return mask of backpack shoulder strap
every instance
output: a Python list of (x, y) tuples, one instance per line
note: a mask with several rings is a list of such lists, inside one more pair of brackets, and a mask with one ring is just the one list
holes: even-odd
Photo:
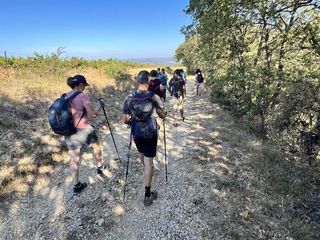
[[(82, 92), (78, 91), (76, 92), (66, 99), (69, 99), (67, 100), (71, 101)], [(65, 95), (66, 95), (66, 94), (65, 93)]]
[[(67, 97), (67, 95), (68, 94), (64, 94), (61, 96), (64, 96), (65, 98), (66, 96), (69, 101), (70, 102), (77, 96), (82, 92), (78, 91), (74, 93), (69, 97)], [(78, 122), (75, 126), (75, 128), (77, 128), (82, 119), (85, 115), (86, 114), (86, 110), (84, 107), (84, 110)]]
[(76, 128), (77, 128), (82, 119), (85, 115), (86, 114), (86, 110), (85, 108), (78, 122), (75, 127)]
[(131, 94), (132, 98), (133, 98), (139, 93), (135, 90), (134, 91), (133, 90)]
[(143, 100), (152, 99), (152, 97), (154, 94), (153, 92), (149, 91), (148, 91), (147, 95), (143, 97), (138, 95), (140, 94), (136, 91), (135, 90), (132, 94), (132, 99), (135, 100)]

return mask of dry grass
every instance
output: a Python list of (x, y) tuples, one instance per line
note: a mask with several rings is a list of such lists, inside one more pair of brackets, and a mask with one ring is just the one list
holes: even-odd
[[(107, 75), (102, 70), (91, 68), (85, 68), (83, 69), (72, 69), (68, 71), (62, 76), (46, 75), (48, 76), (40, 76), (28, 71), (19, 72), (4, 78), (5, 77), (0, 78), (1, 89), (0, 90), (0, 95), (8, 97), (11, 101), (18, 102), (22, 102), (33, 97), (48, 99), (58, 96), (62, 93), (71, 90), (66, 84), (66, 77), (72, 76), (76, 74), (80, 74), (84, 75), (87, 79), (90, 85), (96, 87), (97, 89), (101, 89), (107, 86), (115, 85), (115, 81)], [(5, 74), (1, 74), (1, 76), (5, 76)], [(6, 70), (0, 70), (1, 72)]]
[[(61, 95), (61, 93), (69, 91), (70, 89), (66, 84), (66, 78), (78, 74), (84, 75), (87, 79), (91, 87), (95, 88), (97, 90), (101, 90), (108, 86), (116, 86), (116, 82), (115, 78), (110, 76), (104, 69), (99, 69), (91, 67), (83, 67), (85, 68), (69, 69), (61, 75), (40, 75), (29, 70), (26, 70), (0, 69), (0, 95), (6, 97), (11, 101), (16, 103), (16, 104), (37, 98), (41, 98), (47, 100)], [(131, 77), (133, 79), (139, 71), (144, 70), (150, 71), (155, 68), (151, 66), (142, 67), (127, 69), (125, 70)]]
[[(47, 63), (41, 63), (41, 59), (36, 60), (38, 65), (28, 64), (22, 60), (15, 65), (8, 67), (0, 66), (0, 113), (0, 189), (8, 191), (20, 191), (13, 185), (20, 182), (31, 184), (32, 180), (31, 176), (40, 176), (53, 174), (55, 170), (55, 166), (67, 164), (67, 157), (65, 145), (61, 143), (61, 139), (52, 133), (47, 122), (47, 108), (53, 101), (63, 93), (71, 90), (66, 83), (67, 77), (79, 74), (84, 75), (91, 86), (86, 90), (95, 101), (98, 96), (112, 96), (116, 94), (116, 101), (107, 103), (110, 110), (110, 118), (119, 120), (117, 110), (122, 103), (118, 102), (128, 93), (128, 89), (134, 85), (134, 79), (138, 72), (142, 70), (151, 70), (156, 68), (156, 66), (136, 64), (120, 63), (115, 61), (97, 62), (99, 63), (88, 62), (76, 67), (62, 64), (61, 68), (50, 61), (54, 61), (49, 58)], [(21, 192), (26, 192), (26, 187), (22, 187), (23, 191)], [(99, 126), (99, 119), (97, 123)]]

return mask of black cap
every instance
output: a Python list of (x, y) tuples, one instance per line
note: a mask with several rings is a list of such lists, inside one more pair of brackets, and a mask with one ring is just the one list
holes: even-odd
[(158, 72), (155, 70), (153, 70), (150, 72), (150, 76), (153, 77), (157, 77), (158, 76)]
[(141, 70), (138, 74), (137, 78), (137, 82), (141, 84), (144, 84), (149, 82), (150, 73), (148, 71), (143, 70), (142, 72)]
[(81, 75), (74, 75), (76, 76), (72, 77), (72, 82), (77, 83), (82, 83), (86, 86), (90, 86), (89, 85), (87, 82), (85, 77)]
[(181, 76), (181, 74), (180, 69), (176, 69), (174, 72), (174, 74), (179, 75), (177, 76)]

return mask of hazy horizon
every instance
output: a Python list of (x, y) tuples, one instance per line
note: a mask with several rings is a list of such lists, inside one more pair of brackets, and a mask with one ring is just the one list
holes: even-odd
[[(69, 59), (73, 57), (82, 58), (86, 60), (104, 60), (113, 59), (121, 61), (127, 61), (141, 63), (162, 63), (175, 64), (176, 60), (174, 56), (162, 57), (147, 57), (127, 58), (120, 58), (110, 57), (98, 58), (92, 57), (88, 58), (79, 56), (68, 56), (64, 53), (60, 55), (61, 60), (62, 59)], [(0, 54), (0, 58), (5, 56), (9, 58), (13, 57), (22, 58), (34, 57), (37, 54), (48, 56), (57, 52), (56, 50), (55, 52), (47, 53), (38, 53), (36, 52), (32, 54), (24, 56), (11, 56), (4, 52)]]

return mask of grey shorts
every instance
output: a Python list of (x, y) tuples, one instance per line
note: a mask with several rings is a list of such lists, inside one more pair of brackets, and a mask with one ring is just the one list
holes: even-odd
[(173, 105), (173, 108), (175, 112), (179, 110), (183, 110), (183, 106), (184, 100), (183, 96), (178, 97), (180, 98), (173, 97), (171, 100), (171, 104)]
[(65, 141), (67, 145), (69, 150), (75, 150), (80, 148), (84, 145), (90, 145), (90, 144), (98, 142), (99, 140), (95, 130), (93, 127), (89, 127), (91, 128), (77, 128), (77, 132), (74, 134), (69, 136), (65, 136)]

